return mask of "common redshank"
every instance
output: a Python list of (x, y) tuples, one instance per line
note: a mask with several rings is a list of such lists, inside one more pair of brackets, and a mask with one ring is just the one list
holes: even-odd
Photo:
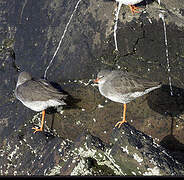
[(118, 128), (125, 122), (126, 122), (125, 116), (126, 110), (126, 104), (138, 97), (143, 96), (143, 95), (148, 93), (153, 90), (161, 87), (161, 83), (160, 82), (156, 82), (142, 78), (137, 75), (130, 73), (117, 70), (109, 71), (111, 70), (101, 70), (97, 75), (97, 79), (93, 81), (98, 84), (99, 90), (102, 95), (111, 100), (115, 102), (123, 103), (124, 105), (123, 116), (123, 120), (116, 123), (115, 127), (119, 126), (118, 127)]
[(116, 2), (118, 2), (120, 4), (128, 5), (129, 6), (132, 13), (138, 13), (140, 12), (136, 10), (139, 9), (138, 7), (134, 6), (134, 5), (139, 3), (143, 1), (144, 0), (116, 0)]
[(18, 80), (16, 85), (15, 94), (16, 98), (21, 101), (24, 105), (32, 110), (37, 112), (42, 111), (42, 115), (41, 126), (40, 128), (31, 128), (34, 129), (34, 133), (38, 131), (42, 131), (44, 123), (45, 111), (48, 107), (56, 107), (61, 105), (65, 105), (67, 104), (63, 101), (66, 99), (67, 95), (64, 94), (57, 89), (52, 86), (49, 82), (43, 79), (36, 79), (32, 78), (30, 74), (27, 72), (21, 72), (18, 77)]

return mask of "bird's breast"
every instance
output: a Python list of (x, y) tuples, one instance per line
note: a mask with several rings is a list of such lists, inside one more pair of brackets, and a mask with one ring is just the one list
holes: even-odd
[(115, 0), (118, 2), (122, 3), (126, 5), (133, 5), (141, 2), (142, 1), (144, 0)]

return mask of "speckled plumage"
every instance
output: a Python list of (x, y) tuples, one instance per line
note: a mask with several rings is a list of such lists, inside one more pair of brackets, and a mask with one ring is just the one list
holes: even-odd
[(161, 83), (157, 82), (153, 82), (153, 81), (142, 78), (137, 75), (131, 73), (125, 72), (119, 70), (109, 71), (107, 70), (103, 70), (98, 73), (97, 78), (99, 78), (98, 84), (100, 93), (107, 98), (113, 101), (123, 103), (125, 104), (140, 96), (144, 95), (157, 88), (161, 87)]
[(124, 119), (116, 123), (115, 127), (119, 127), (124, 123), (126, 122), (125, 118), (126, 110), (126, 103), (128, 103), (136, 98), (148, 93), (153, 90), (161, 87), (161, 83), (157, 82), (153, 82), (153, 81), (142, 78), (134, 74), (117, 70), (112, 71), (106, 70), (102, 70), (98, 73), (96, 81), (95, 79), (94, 82), (98, 84), (99, 90), (102, 95), (111, 100), (116, 102), (123, 103), (124, 105), (123, 118)]
[(61, 105), (65, 105), (64, 99), (66, 99), (66, 95), (59, 91), (55, 88), (47, 81), (43, 79), (33, 79), (29, 73), (25, 72), (21, 72), (19, 75), (15, 91), (15, 95), (17, 99), (18, 99), (27, 107), (35, 111), (42, 111), (48, 108), (49, 107), (57, 106)]

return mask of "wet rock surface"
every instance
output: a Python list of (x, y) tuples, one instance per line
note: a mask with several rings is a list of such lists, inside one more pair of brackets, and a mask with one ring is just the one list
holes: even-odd
[[(32, 126), (40, 126), (41, 114), (32, 111), (16, 100), (13, 93), (18, 75), (17, 69), (29, 71), (34, 77), (43, 77), (45, 70), (54, 54), (76, 4), (78, 0), (46, 1), (18, 1), (0, 1), (1, 34), (0, 59), (0, 75), (1, 79), (0, 88), (1, 95), (0, 100), (0, 138), (1, 142), (0, 151), (0, 175), (97, 175), (101, 176), (112, 175), (183, 175), (183, 154), (184, 150), (183, 139), (184, 84), (183, 74), (184, 60), (183, 52), (184, 46), (183, 0), (161, 0), (161, 7), (156, 1), (146, 0), (139, 4), (141, 13), (132, 15), (128, 7), (123, 5), (120, 10), (117, 33), (117, 40), (119, 52), (115, 52), (113, 32), (115, 17), (114, 13), (117, 6), (116, 2), (106, 0), (80, 1), (62, 41), (61, 46), (47, 74), (47, 80), (57, 83), (62, 89), (71, 95), (67, 106), (57, 112), (47, 111), (44, 132), (33, 134)], [(127, 122), (120, 129), (114, 128), (115, 123), (122, 118), (122, 104), (116, 103), (106, 99), (99, 93), (98, 89), (92, 82), (99, 70), (106, 67), (114, 69), (120, 69), (135, 73), (154, 80), (163, 82), (163, 87), (135, 100), (127, 104)], [(159, 13), (163, 13), (166, 24), (169, 57), (169, 65), (166, 55), (163, 22), (159, 17)], [(172, 71), (168, 71), (168, 64)], [(15, 54), (15, 65), (13, 60)]]

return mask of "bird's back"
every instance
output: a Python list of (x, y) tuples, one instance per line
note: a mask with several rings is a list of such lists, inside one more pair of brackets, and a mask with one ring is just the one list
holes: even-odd
[(100, 90), (101, 94), (110, 99), (117, 102), (122, 102), (126, 103), (140, 96), (149, 92), (154, 89), (159, 88), (161, 85), (161, 83), (148, 80), (144, 78), (142, 78), (137, 75), (131, 73), (120, 71), (116, 70), (118, 71), (113, 71), (109, 74), (105, 83), (101, 85)]
[(45, 101), (53, 99), (58, 99), (56, 100), (62, 99), (66, 99), (66, 96), (68, 95), (65, 95), (61, 92), (59, 91), (55, 88), (48, 82), (44, 80), (29, 80), (24, 83), (16, 88), (16, 92), (15, 93), (18, 99), (24, 99), (27, 101)]

